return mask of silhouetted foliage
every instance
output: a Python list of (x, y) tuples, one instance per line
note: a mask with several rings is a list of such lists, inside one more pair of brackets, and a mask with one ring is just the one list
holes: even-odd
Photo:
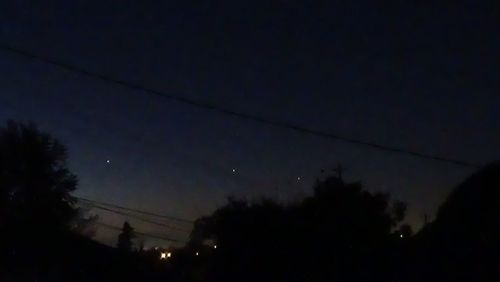
[(132, 248), (132, 239), (135, 237), (134, 230), (128, 222), (124, 222), (123, 226), (122, 231), (118, 236), (117, 248), (122, 251), (131, 252)]
[[(455, 233), (454, 238), (462, 240), (490, 243), (499, 243), (499, 240), (489, 240), (493, 238), (500, 238), (500, 162), (487, 166), (467, 179), (461, 184), (453, 190), (446, 200), (441, 206), (436, 217), (435, 223), (436, 227), (444, 230)], [(491, 245), (487, 247), (495, 247)]]
[(500, 281), (500, 272), (498, 266), (500, 259), (500, 162), (488, 166), (474, 174), (454, 189), (440, 208), (435, 220), (427, 226), (418, 234), (414, 254), (416, 262), (412, 267), (423, 270), (412, 276), (416, 281), (433, 279), (443, 281)]
[(33, 124), (27, 125), (9, 121), (5, 127), (0, 128), (0, 228), (5, 232), (21, 234), (27, 229), (34, 230), (42, 228), (45, 232), (53, 230), (65, 229), (76, 214), (78, 210), (74, 207), (75, 199), (69, 194), (77, 188), (77, 178), (68, 169), (66, 165), (66, 148), (48, 134), (40, 131)]
[[(251, 203), (244, 200), (229, 199), (227, 205), (215, 211), (212, 216), (201, 218), (196, 222), (191, 238), (191, 245), (198, 245), (208, 242), (217, 245), (212, 263), (212, 267), (207, 275), (214, 281), (225, 281), (234, 280), (243, 281), (276, 280), (296, 281), (341, 279), (346, 280), (366, 279), (365, 275), (376, 275), (366, 266), (376, 264), (375, 255), (381, 260), (383, 247), (392, 240), (392, 229), (404, 219), (406, 205), (399, 203), (390, 206), (388, 195), (379, 193), (373, 194), (363, 190), (359, 183), (345, 183), (337, 178), (332, 177), (318, 182), (314, 188), (314, 195), (295, 205), (284, 206), (270, 200)], [(361, 274), (355, 270), (363, 267), (366, 272)]]

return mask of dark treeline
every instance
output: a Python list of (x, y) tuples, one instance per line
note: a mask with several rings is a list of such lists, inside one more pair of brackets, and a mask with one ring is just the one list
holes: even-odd
[(490, 281), (499, 281), (500, 195), (500, 163), (492, 164), (475, 173), (454, 189), (440, 208), (435, 218), (415, 234), (405, 222), (407, 207), (405, 203), (391, 200), (390, 195), (365, 191), (360, 183), (347, 183), (336, 177), (329, 177), (317, 181), (312, 195), (294, 204), (282, 204), (270, 199), (252, 202), (242, 199), (231, 198), (211, 215), (196, 220), (188, 245), (174, 251), (171, 258), (161, 260), (155, 250), (133, 252), (132, 242), (134, 229), (126, 222), (117, 241), (118, 249), (104, 246), (82, 235), (92, 235), (95, 231), (92, 226), (95, 216), (85, 216), (84, 212), (76, 207), (76, 200), (70, 195), (77, 187), (77, 178), (66, 167), (66, 148), (49, 135), (40, 131), (34, 126), (10, 122), (0, 129), (0, 231), (2, 235), (0, 246), (0, 281), (190, 281), (194, 282), (231, 281)]
[(183, 272), (193, 276), (192, 280), (201, 277), (201, 281), (499, 281), (500, 267), (500, 163), (488, 166), (471, 176), (454, 190), (440, 208), (435, 220), (413, 236), (410, 227), (404, 223), (406, 204), (399, 202), (390, 203), (388, 195), (364, 191), (360, 183), (345, 183), (334, 176), (316, 183), (313, 195), (294, 205), (284, 206), (270, 200), (251, 203), (243, 200), (230, 199), (228, 203), (210, 216), (198, 219), (188, 249), (192, 252), (208, 242), (217, 245), (217, 250), (193, 263), (193, 270)]
[(405, 216), (406, 205), (400, 202), (390, 203), (388, 195), (382, 194), (372, 194), (363, 190), (360, 183), (345, 183), (336, 177), (331, 177), (317, 183), (314, 188), (314, 195), (295, 205), (285, 206), (268, 199), (253, 203), (241, 200), (230, 199), (227, 205), (219, 209), (211, 216), (199, 219), (196, 223), (191, 239), (193, 248), (208, 241), (213, 241), (218, 247), (212, 259), (213, 266), (205, 275), (215, 281), (227, 281), (237, 279), (243, 281), (295, 281), (366, 280), (365, 275), (380, 276), (387, 266), (386, 249), (400, 243), (399, 232), (392, 231), (400, 225)]

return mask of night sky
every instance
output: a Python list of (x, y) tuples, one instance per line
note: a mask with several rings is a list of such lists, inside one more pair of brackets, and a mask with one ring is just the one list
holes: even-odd
[[(418, 1), (393, 1), (337, 4), (306, 1), (233, 1), (177, 1), (61, 1), (3, 1), (0, 5), (0, 42), (114, 77), (177, 95), (264, 117), (296, 124), (349, 137), (482, 164), (500, 158), (500, 10), (498, 4), (478, 6), (477, 1), (455, 1), (451, 4), (423, 4)], [(59, 139), (69, 147), (71, 169), (79, 176), (80, 185), (75, 195), (189, 219), (208, 214), (224, 203), (228, 195), (244, 196), (254, 200), (265, 194), (283, 201), (297, 200), (312, 192), (312, 185), (322, 169), (329, 171), (339, 162), (346, 166), (345, 179), (360, 180), (369, 191), (384, 191), (410, 204), (409, 222), (418, 229), (424, 213), (432, 215), (452, 188), (474, 169), (379, 151), (230, 117), (100, 81), (2, 51), (0, 55), (0, 121), (11, 119), (33, 122)], [(187, 235), (129, 219), (138, 230), (182, 238)], [(96, 239), (114, 245), (116, 233), (100, 228)], [(102, 213), (101, 221), (120, 226), (125, 218)]]

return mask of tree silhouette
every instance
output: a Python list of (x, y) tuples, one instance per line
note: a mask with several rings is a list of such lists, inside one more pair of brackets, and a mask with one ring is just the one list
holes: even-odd
[(132, 249), (132, 239), (135, 237), (134, 230), (128, 222), (124, 222), (122, 230), (123, 231), (119, 234), (118, 239), (117, 248), (123, 251), (130, 252)]
[[(258, 281), (262, 280), (295, 281), (364, 280), (373, 279), (387, 268), (383, 251), (385, 246), (394, 238), (392, 231), (404, 218), (407, 206), (402, 203), (390, 204), (388, 195), (379, 193), (373, 194), (363, 190), (360, 183), (345, 183), (338, 178), (330, 177), (323, 181), (318, 181), (314, 188), (314, 195), (296, 204), (285, 206), (268, 199), (251, 203), (245, 200), (237, 200), (230, 198), (227, 204), (217, 210), (210, 216), (201, 218), (196, 221), (191, 237), (191, 244), (196, 247), (208, 242), (217, 245), (211, 262), (212, 266), (208, 275), (214, 281)], [(363, 272), (357, 271), (363, 267)]]
[(67, 152), (64, 146), (48, 134), (40, 131), (32, 124), (27, 125), (9, 121), (6, 126), (0, 128), (0, 227), (3, 232), (14, 234), (22, 234), (28, 230), (44, 230), (44, 233), (68, 228), (70, 222), (78, 212), (74, 205), (76, 200), (69, 194), (77, 188), (77, 178), (68, 169), (66, 164)]
[(436, 217), (434, 224), (438, 229), (446, 229), (446, 232), (455, 232), (454, 238), (471, 241), (483, 241), (486, 243), (498, 243), (498, 240), (485, 240), (493, 238), (500, 238), (500, 163), (493, 163), (482, 169), (467, 179), (452, 191), (446, 200), (441, 206)]
[(500, 257), (500, 163), (494, 163), (485, 167), (468, 178), (454, 189), (440, 208), (434, 221), (426, 226), (418, 235), (418, 239), (415, 250), (417, 263), (415, 268), (426, 270), (419, 273), (425, 281), (431, 279), (443, 281), (498, 281), (500, 277), (498, 270), (498, 264)]

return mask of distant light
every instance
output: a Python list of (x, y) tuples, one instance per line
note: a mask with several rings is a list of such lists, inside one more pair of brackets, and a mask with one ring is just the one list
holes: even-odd
[(165, 252), (162, 252), (160, 258), (161, 259), (166, 259), (167, 255)]
[(217, 245), (214, 245), (213, 248), (216, 249), (217, 249)]
[(194, 255), (199, 256), (199, 252), (195, 252), (197, 253)]
[(236, 171), (235, 167), (234, 169), (233, 167), (232, 172), (235, 173)]
[(167, 254), (168, 259), (169, 258), (171, 257), (171, 253), (169, 251)]
[(108, 158), (106, 161), (107, 164), (110, 164), (111, 162)]
[(400, 238), (403, 238), (403, 234), (400, 234)]
[(301, 177), (297, 177), (297, 180), (300, 181), (301, 179)]

